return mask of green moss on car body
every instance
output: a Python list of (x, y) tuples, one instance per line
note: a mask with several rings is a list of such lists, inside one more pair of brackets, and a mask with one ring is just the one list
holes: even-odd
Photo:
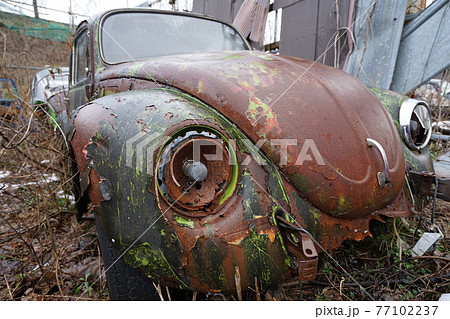
[(183, 217), (178, 215), (174, 215), (173, 219), (174, 219), (177, 224), (182, 227), (186, 227), (192, 229), (194, 229), (194, 221), (191, 219)]

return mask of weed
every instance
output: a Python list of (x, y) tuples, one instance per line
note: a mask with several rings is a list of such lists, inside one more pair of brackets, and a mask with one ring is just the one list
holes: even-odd
[(20, 280), (21, 280), (27, 277), (27, 274), (22, 273), (18, 273), (20, 274), (16, 275), (16, 278)]
[(90, 275), (89, 271), (88, 273), (85, 274), (84, 279), (83, 277), (79, 278), (82, 283), (75, 288), (74, 293), (75, 295), (79, 295), (81, 292), (82, 287), (84, 291), (89, 297), (91, 297), (93, 296), (93, 288), (88, 279)]

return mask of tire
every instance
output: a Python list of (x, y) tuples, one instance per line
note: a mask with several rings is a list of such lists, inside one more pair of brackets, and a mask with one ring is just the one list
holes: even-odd
[(111, 300), (118, 301), (148, 300), (153, 301), (160, 299), (152, 281), (139, 272), (138, 270), (128, 265), (120, 256), (119, 252), (112, 247), (108, 240), (99, 223), (97, 218), (95, 218), (100, 248), (106, 274), (107, 284)]

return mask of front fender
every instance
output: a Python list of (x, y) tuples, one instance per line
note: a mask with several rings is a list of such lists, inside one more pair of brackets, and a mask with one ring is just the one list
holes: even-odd
[[(235, 271), (239, 269), (242, 287), (252, 286), (255, 276), (263, 286), (269, 287), (292, 275), (290, 256), (285, 249), (280, 231), (273, 221), (274, 211), (282, 205), (289, 210), (280, 175), (275, 167), (250, 143), (245, 144), (245, 136), (229, 121), (213, 109), (190, 97), (179, 92), (170, 90), (153, 89), (140, 91), (131, 91), (102, 97), (77, 109), (73, 118), (73, 133), (71, 143), (80, 172), (81, 191), (87, 191), (101, 226), (111, 241), (112, 245), (122, 253), (124, 260), (132, 266), (140, 269), (149, 277), (163, 284), (205, 292), (235, 292)], [(228, 139), (237, 141), (236, 151), (239, 164), (250, 154), (248, 165), (239, 165), (236, 178), (236, 188), (215, 214), (192, 217), (179, 212), (162, 199), (155, 180), (154, 167), (162, 148), (176, 131), (188, 126), (197, 127), (211, 127)], [(264, 163), (258, 166), (257, 161)]]

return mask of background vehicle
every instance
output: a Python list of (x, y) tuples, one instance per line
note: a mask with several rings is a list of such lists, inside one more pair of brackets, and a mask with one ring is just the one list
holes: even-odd
[(37, 107), (45, 109), (53, 119), (55, 121), (60, 114), (67, 111), (67, 94), (69, 83), (69, 67), (61, 67), (63, 68), (48, 69), (44, 69), (36, 73), (32, 82), (32, 91), (31, 104)]
[(71, 119), (68, 135), (79, 174), (80, 201), (89, 198), (95, 216), (112, 299), (156, 299), (152, 281), (172, 287), (209, 293), (229, 293), (235, 291), (238, 274), (242, 289), (253, 286), (256, 279), (264, 287), (271, 287), (293, 277), (308, 281), (316, 276), (318, 252), (337, 248), (346, 239), (360, 240), (370, 235), (369, 223), (385, 216), (409, 216), (418, 209), (430, 190), (420, 186), (422, 172), (434, 172), (427, 145), (431, 134), (431, 114), (427, 104), (389, 91), (368, 88), (351, 76), (339, 70), (305, 60), (251, 51), (247, 43), (233, 27), (222, 22), (193, 14), (134, 9), (109, 11), (80, 24), (74, 36), (69, 94)]

